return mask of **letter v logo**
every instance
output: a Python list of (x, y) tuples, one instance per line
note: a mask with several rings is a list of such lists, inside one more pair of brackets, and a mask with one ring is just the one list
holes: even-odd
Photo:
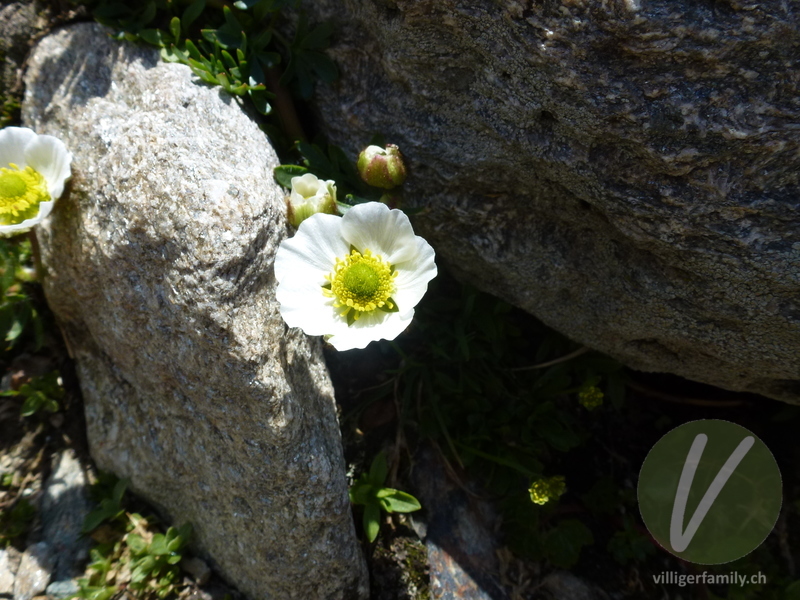
[(642, 465), (638, 485), (638, 501), (643, 521), (655, 540), (666, 550), (687, 561), (699, 564), (722, 564), (745, 556), (762, 543), (776, 523), (782, 505), (782, 485), (780, 471), (770, 451), (760, 439), (744, 427), (722, 420), (702, 420), (684, 424), (667, 433), (653, 447)]
[(709, 437), (701, 433), (696, 436), (685, 461), (674, 502), (670, 530), (670, 544), (675, 552), (681, 552), (685, 551), (703, 520), (726, 483), (736, 468), (754, 444), (755, 439), (752, 435), (743, 439), (719, 471), (698, 505), (685, 531), (682, 530), (687, 502), (697, 468)]

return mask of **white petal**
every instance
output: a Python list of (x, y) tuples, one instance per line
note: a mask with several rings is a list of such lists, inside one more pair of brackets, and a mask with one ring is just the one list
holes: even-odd
[(324, 194), (326, 190), (326, 184), (322, 182), (314, 175), (310, 173), (291, 178), (291, 194), (292, 200), (303, 198), (311, 198), (320, 193)]
[[(321, 213), (317, 213), (302, 222), (295, 236), (282, 242), (276, 254), (274, 267), (277, 282), (302, 282), (311, 272), (315, 273), (313, 281), (319, 285), (325, 284), (324, 276), (332, 272), (337, 257), (342, 258), (349, 253), (349, 246), (340, 235), (341, 218)], [(302, 269), (303, 275), (299, 275)]]
[(61, 140), (49, 135), (39, 135), (25, 147), (24, 155), (27, 164), (39, 172), (47, 181), (49, 193), (54, 201), (62, 195), (66, 179), (70, 177), (70, 165), (72, 157)]
[(20, 169), (24, 169), (27, 165), (24, 149), (35, 140), (38, 136), (31, 130), (27, 128), (13, 127), (6, 127), (0, 131), (0, 167), (6, 168), (11, 163), (16, 164)]
[(413, 229), (407, 216), (401, 211), (396, 209), (391, 210), (385, 205), (379, 202), (370, 202), (353, 206), (342, 218), (342, 236), (357, 249), (361, 251), (368, 249), (375, 254), (379, 254), (392, 265), (411, 259), (416, 247)]
[(406, 313), (385, 313), (381, 311), (374, 311), (361, 317), (350, 326), (346, 324), (338, 326), (332, 336), (328, 340), (338, 351), (365, 348), (370, 342), (382, 339), (392, 340), (405, 330), (413, 319), (414, 311), (412, 310)]
[[(281, 305), (281, 315), (289, 327), (297, 327), (301, 329), (308, 335), (314, 336), (319, 335), (327, 335), (336, 329), (340, 318), (330, 304), (330, 299), (324, 297), (319, 289), (318, 295), (303, 295), (292, 293), (279, 294), (279, 301)], [(325, 305), (324, 300), (329, 302)]]
[(398, 275), (395, 280), (396, 289), (393, 297), (402, 312), (415, 307), (427, 291), (428, 284), (438, 273), (434, 258), (434, 252), (431, 246), (421, 237), (416, 237), (415, 244), (415, 254), (410, 260), (394, 265)]
[(278, 284), (276, 296), (280, 304), (281, 314), (289, 326), (300, 328), (309, 335), (329, 335), (340, 319), (332, 306), (332, 299), (324, 296), (322, 287), (327, 281), (325, 277), (332, 273), (337, 257), (342, 258), (348, 254), (349, 247), (340, 235), (341, 218), (335, 216), (318, 213), (304, 220), (294, 237), (283, 241), (276, 252), (274, 270)]

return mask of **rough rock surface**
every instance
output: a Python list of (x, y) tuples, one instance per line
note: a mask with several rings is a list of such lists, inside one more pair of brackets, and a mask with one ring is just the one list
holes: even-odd
[(11, 595), (13, 591), (16, 574), (18, 570), (21, 559), (21, 555), (19, 551), (11, 545), (3, 549), (0, 549), (0, 595)]
[(424, 510), (423, 515), (411, 514), (417, 534), (424, 540), (427, 549), (430, 576), (431, 598), (457, 598), (465, 600), (507, 600), (510, 596), (501, 583), (498, 553), (500, 547), (496, 534), (499, 524), (497, 516), (486, 501), (470, 496), (451, 478), (441, 457), (432, 447), (426, 447), (415, 455), (412, 479), (415, 495), (419, 498)]
[(23, 122), (40, 132), (60, 136), (74, 154), (72, 185), (38, 233), (46, 272), (45, 293), (74, 354), (84, 396), (90, 449), (99, 468), (130, 478), (132, 489), (159, 507), (176, 523), (192, 522), (196, 544), (220, 573), (252, 598), (360, 598), (366, 594), (366, 572), (354, 532), (347, 495), (345, 471), (331, 387), (318, 342), (284, 326), (274, 297), (273, 254), (286, 233), (283, 195), (270, 175), (278, 161), (265, 136), (232, 98), (219, 90), (197, 83), (186, 66), (162, 63), (156, 50), (113, 42), (99, 25), (80, 24), (46, 36), (31, 55), (23, 107)]
[(53, 549), (55, 563), (52, 575), (54, 582), (61, 582), (83, 574), (84, 568), (89, 556), (91, 540), (82, 533), (83, 522), (92, 509), (88, 494), (89, 483), (85, 472), (73, 451), (65, 450), (53, 458), (53, 469), (45, 486), (41, 501), (42, 537)]
[(30, 600), (45, 591), (50, 580), (55, 562), (55, 555), (51, 546), (45, 542), (39, 542), (28, 547), (22, 555), (14, 584), (13, 600)]
[(504, 0), (443, 0), (307, 0), (304, 5), (314, 21), (333, 21), (336, 39), (330, 53), (340, 63), (342, 78), (331, 87), (320, 87), (315, 102), (328, 136), (354, 155), (377, 132), (400, 146), (412, 165), (406, 196), (429, 208), (415, 223), (459, 277), (516, 304), (577, 341), (614, 356), (637, 369), (668, 372), (734, 390), (745, 390), (800, 403), (800, 153), (800, 70), (800, 12), (793, 2), (662, 0)]

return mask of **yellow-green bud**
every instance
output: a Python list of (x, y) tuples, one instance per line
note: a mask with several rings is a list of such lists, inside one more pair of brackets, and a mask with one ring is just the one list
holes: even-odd
[(299, 227), (300, 223), (314, 214), (321, 213), (336, 215), (338, 213), (336, 201), (336, 189), (335, 182), (331, 180), (324, 181), (319, 179), (313, 174), (307, 173), (301, 176), (291, 178), (291, 192), (288, 202), (288, 220), (295, 228)]
[(532, 502), (539, 505), (543, 505), (561, 496), (566, 490), (565, 477), (560, 475), (547, 478), (539, 479), (533, 483), (529, 489), (530, 498)]
[(358, 171), (363, 180), (370, 185), (385, 189), (391, 189), (403, 184), (406, 178), (406, 167), (398, 147), (389, 143), (385, 149), (378, 146), (369, 146), (360, 153), (357, 164)]

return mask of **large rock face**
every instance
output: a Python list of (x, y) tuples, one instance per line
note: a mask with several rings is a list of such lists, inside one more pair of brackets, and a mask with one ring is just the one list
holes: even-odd
[(197, 544), (224, 576), (252, 598), (359, 598), (365, 595), (366, 575), (350, 515), (342, 453), (331, 387), (318, 343), (284, 327), (274, 295), (273, 255), (286, 233), (283, 196), (270, 175), (278, 160), (259, 128), (224, 91), (197, 84), (187, 67), (159, 62), (158, 51), (114, 42), (99, 25), (80, 24), (46, 37), (31, 56), (23, 114), (27, 126), (62, 138), (74, 154), (72, 190), (59, 201), (50, 220), (38, 232), (46, 275), (44, 289), (74, 354), (84, 395), (91, 452), (99, 467), (130, 478), (135, 491), (162, 508), (174, 521), (193, 523)]
[(800, 127), (800, 70), (800, 13), (793, 2), (619, 0), (471, 1), (395, 0), (315, 0), (304, 4), (314, 20), (333, 20), (337, 37), (331, 53), (341, 66), (342, 79), (332, 87), (318, 89), (315, 101), (328, 136), (354, 154), (378, 131), (400, 146), (413, 165), (408, 197), (430, 209), (418, 217), (417, 226), (459, 276), (518, 305), (579, 342), (613, 355), (637, 369), (669, 372), (734, 390), (748, 390), (792, 402), (800, 402)]

